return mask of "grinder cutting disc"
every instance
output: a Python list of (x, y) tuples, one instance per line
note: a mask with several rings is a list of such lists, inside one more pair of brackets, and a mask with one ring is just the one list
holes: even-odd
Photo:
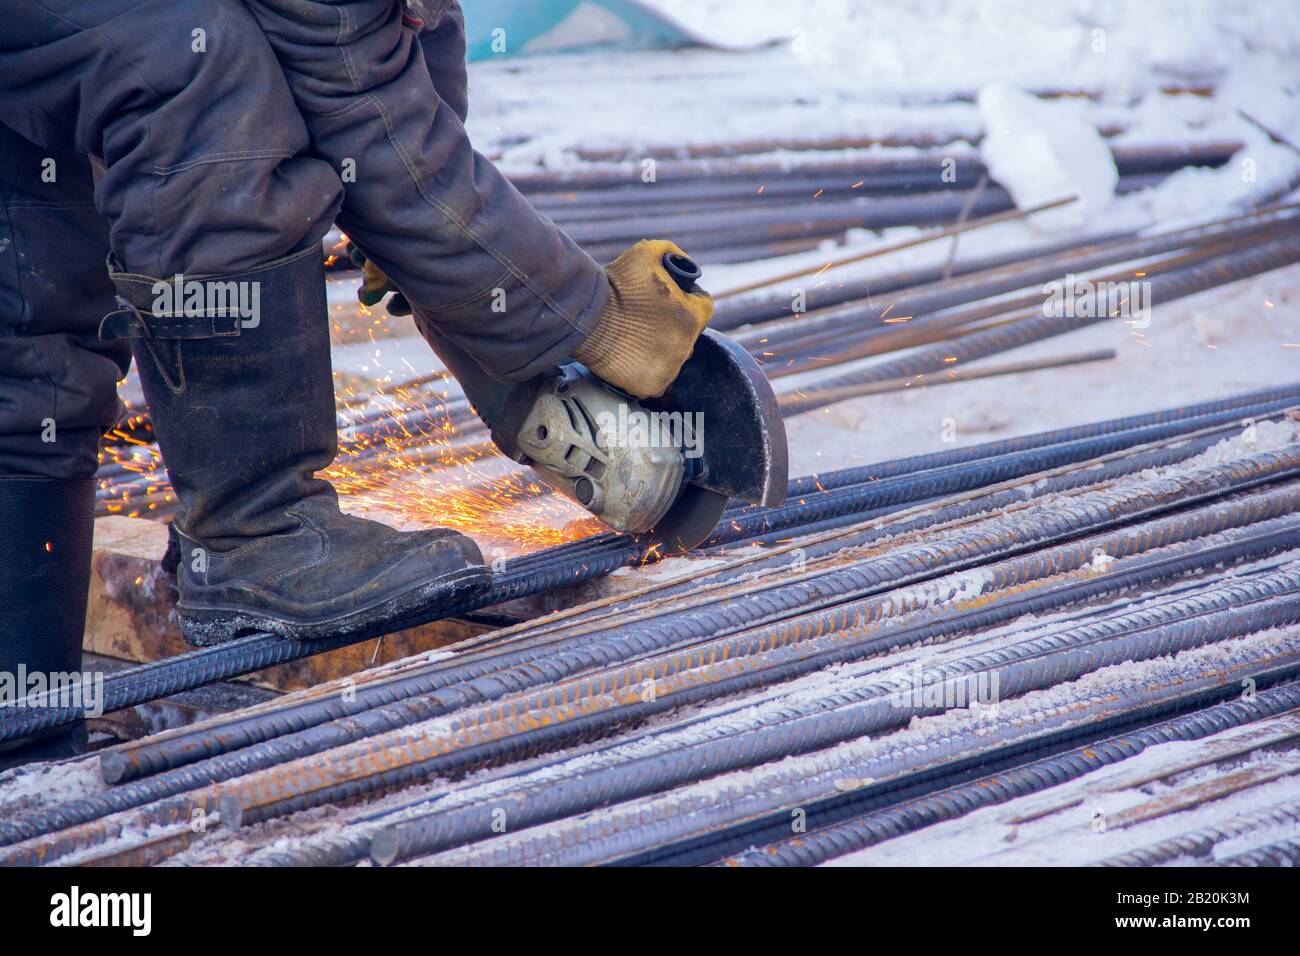
[(750, 353), (725, 335), (706, 329), (669, 392), (660, 400), (645, 403), (646, 407), (692, 414), (697, 425), (696, 448), (687, 449), (689, 476), (675, 502), (644, 539), (661, 545), (661, 553), (672, 554), (689, 550), (703, 543), (717, 527), (731, 497), (762, 506), (777, 506), (785, 502), (788, 479), (788, 452), (784, 421), (768, 379)]
[(712, 533), (719, 523), (730, 501), (728, 496), (688, 483), (683, 488), (678, 498), (669, 511), (652, 530), (643, 536), (660, 555), (669, 555), (684, 553), (702, 544)]

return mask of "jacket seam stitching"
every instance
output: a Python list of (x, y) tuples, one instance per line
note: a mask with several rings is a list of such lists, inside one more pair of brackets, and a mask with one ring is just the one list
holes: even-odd
[(389, 115), (383, 104), (370, 94), (364, 94), (365, 99), (371, 102), (384, 124), (390, 143), (397, 153), (422, 198), (439, 212), (465, 236), (495, 259), (572, 328), (581, 331), (574, 317), (565, 309), (552, 301), (550, 297), (533, 283), (526, 273), (473, 230), (444, 203), (427, 192), (422, 178), (414, 167), (404, 146), (398, 139)]

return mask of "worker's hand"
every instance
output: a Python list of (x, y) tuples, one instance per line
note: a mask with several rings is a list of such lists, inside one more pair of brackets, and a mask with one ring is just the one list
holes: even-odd
[(386, 308), (389, 314), (396, 316), (409, 316), (413, 312), (407, 300), (382, 270), (372, 261), (353, 243), (349, 242), (347, 248), (348, 255), (353, 263), (362, 269), (362, 284), (358, 290), (357, 296), (359, 301), (368, 308), (375, 306), (392, 292), (392, 297), (387, 301)]
[(572, 354), (599, 378), (641, 399), (661, 396), (674, 381), (712, 315), (713, 297), (698, 288), (691, 293), (683, 292), (663, 266), (664, 254), (686, 255), (673, 242), (645, 240), (627, 250), (605, 269), (610, 286), (610, 297), (594, 330)]

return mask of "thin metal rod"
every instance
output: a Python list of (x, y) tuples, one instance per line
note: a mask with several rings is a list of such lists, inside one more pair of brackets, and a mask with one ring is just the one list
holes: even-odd
[(972, 369), (959, 369), (927, 378), (923, 375), (886, 381), (782, 395), (779, 400), (783, 414), (791, 415), (799, 414), (852, 398), (925, 388), (1021, 373), (1053, 369), (1114, 359), (1117, 354), (1112, 348), (1087, 352), (1053, 356)]
[(830, 261), (820, 266), (798, 269), (712, 294), (716, 300), (728, 298), (783, 282), (811, 275), (819, 275), (829, 270), (883, 256), (938, 240), (995, 224), (1025, 219), (1038, 213), (1066, 206), (1078, 201), (1076, 195), (1022, 209), (1011, 210), (929, 232), (919, 236)]

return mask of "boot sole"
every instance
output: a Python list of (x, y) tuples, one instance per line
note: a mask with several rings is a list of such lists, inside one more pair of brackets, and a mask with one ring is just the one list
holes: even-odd
[(491, 585), (492, 574), (482, 566), (468, 568), (400, 594), (381, 603), (327, 618), (295, 619), (251, 612), (242, 609), (178, 608), (182, 635), (186, 642), (197, 647), (208, 647), (222, 644), (258, 633), (271, 633), (286, 639), (310, 641), (331, 638), (376, 636), (438, 619), (440, 612), (486, 591)]

